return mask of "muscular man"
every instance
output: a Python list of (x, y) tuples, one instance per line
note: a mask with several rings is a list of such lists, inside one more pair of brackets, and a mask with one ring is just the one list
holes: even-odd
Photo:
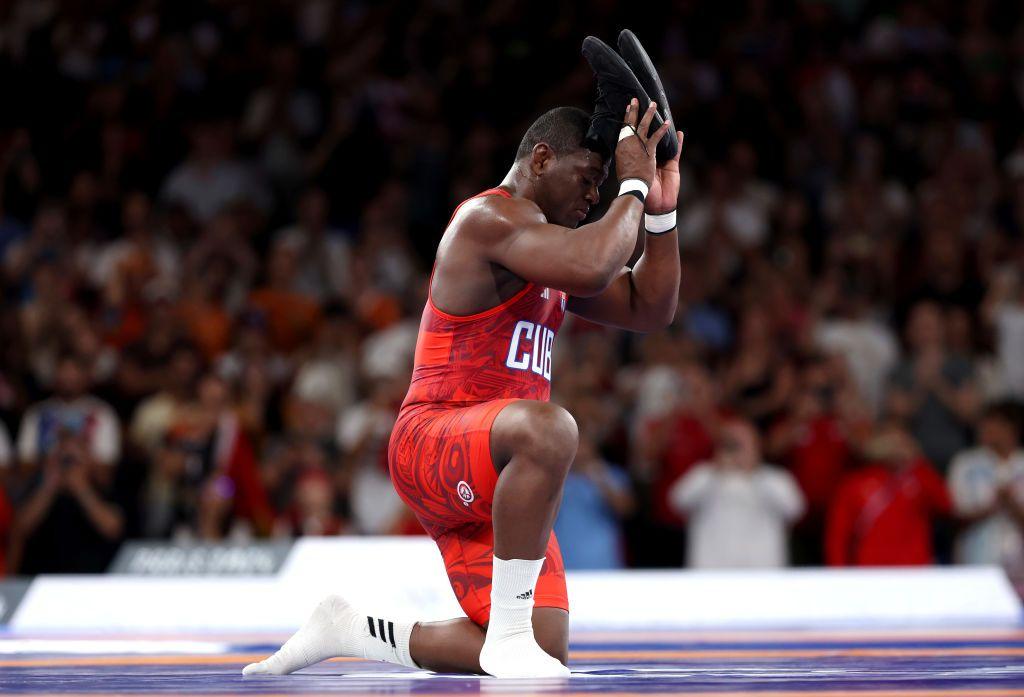
[[(270, 658), (246, 667), (244, 674), (289, 673), (334, 655), (357, 656), (447, 672), (484, 672), (499, 677), (567, 677), (568, 607), (563, 562), (552, 529), (566, 476), (577, 450), (577, 426), (569, 412), (549, 402), (552, 342), (567, 310), (597, 322), (637, 331), (652, 331), (670, 324), (676, 308), (680, 270), (674, 215), (679, 187), (678, 156), (657, 168), (654, 148), (669, 127), (667, 122), (647, 138), (655, 107), (653, 101), (642, 116), (636, 98), (628, 105), (615, 154), (620, 193), (601, 220), (576, 228), (596, 203), (609, 164), (584, 146), (590, 116), (577, 108), (557, 108), (541, 116), (524, 135), (513, 166), (501, 184), (459, 205), (440, 243), (421, 324), (411, 385), (390, 441), (389, 460), (393, 484), (439, 546), (456, 596), (468, 617), (441, 622), (401, 622), (361, 614), (336, 595), (324, 600), (304, 627)], [(632, 268), (624, 267), (633, 251), (641, 223), (648, 231), (643, 254)]]

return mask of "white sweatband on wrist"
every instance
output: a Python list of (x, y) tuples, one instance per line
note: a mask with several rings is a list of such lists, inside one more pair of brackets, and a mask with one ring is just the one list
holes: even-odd
[(677, 223), (677, 214), (676, 209), (664, 214), (645, 214), (644, 219), (645, 230), (648, 234), (659, 235), (667, 233), (676, 227)]
[(620, 130), (617, 141), (620, 141), (628, 137), (637, 134), (634, 128), (625, 124)]
[(639, 192), (639, 199), (644, 200), (649, 192), (649, 185), (644, 181), (638, 178), (627, 178), (620, 182), (620, 187), (618, 195), (629, 193), (634, 191)]

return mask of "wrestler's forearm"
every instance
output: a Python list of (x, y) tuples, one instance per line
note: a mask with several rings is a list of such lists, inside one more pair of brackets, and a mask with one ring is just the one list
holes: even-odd
[(636, 240), (636, 231), (643, 218), (643, 205), (634, 196), (624, 195), (613, 200), (606, 215), (594, 223), (596, 235), (596, 247), (602, 259), (602, 266), (606, 271), (609, 283), (628, 261), (634, 249)]
[(642, 220), (644, 206), (634, 196), (624, 195), (613, 200), (606, 214), (599, 220), (579, 228), (573, 238), (577, 243), (576, 248), (566, 250), (569, 263), (582, 262), (591, 270), (588, 287), (593, 294), (599, 293), (609, 286), (625, 266), (633, 252), (636, 240), (636, 231)]
[(635, 311), (658, 326), (665, 326), (673, 320), (677, 306), (681, 273), (678, 241), (676, 230), (659, 235), (646, 234), (644, 252), (634, 266), (631, 273), (632, 297)]

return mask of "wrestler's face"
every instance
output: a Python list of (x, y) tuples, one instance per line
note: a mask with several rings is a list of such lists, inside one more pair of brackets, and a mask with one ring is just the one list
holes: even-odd
[(546, 164), (543, 175), (538, 182), (543, 191), (543, 196), (539, 202), (549, 222), (572, 228), (577, 227), (600, 200), (599, 188), (607, 178), (608, 166), (600, 155), (582, 148), (553, 157)]

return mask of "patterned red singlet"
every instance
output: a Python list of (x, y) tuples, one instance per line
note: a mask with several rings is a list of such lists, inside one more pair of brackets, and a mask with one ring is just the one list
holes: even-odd
[[(563, 319), (567, 300), (566, 293), (528, 283), (520, 292), (494, 308), (468, 316), (454, 316), (437, 309), (429, 296), (422, 315), (410, 388), (392, 433), (388, 454), (392, 481), (397, 491), (439, 546), (455, 594), (468, 616), (482, 626), (489, 617), (493, 538), (491, 507), (497, 474), (490, 452), (490, 428), (500, 410), (517, 399), (549, 400), (553, 341)], [(535, 593), (535, 606), (568, 609), (563, 562), (553, 533)], [(474, 197), (511, 194), (502, 189), (490, 189)]]

